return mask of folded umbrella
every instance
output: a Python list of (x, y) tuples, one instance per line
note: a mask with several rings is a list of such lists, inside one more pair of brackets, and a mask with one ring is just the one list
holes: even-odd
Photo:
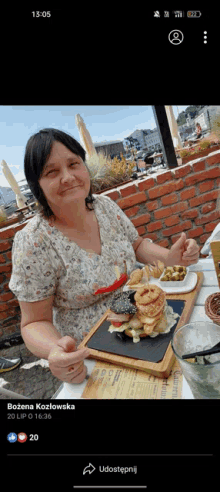
[(18, 208), (24, 208), (27, 202), (27, 198), (23, 195), (17, 182), (13, 174), (9, 168), (4, 159), (3, 161), (2, 159), (1, 164), (2, 171), (6, 178), (9, 184), (16, 196), (16, 200)]

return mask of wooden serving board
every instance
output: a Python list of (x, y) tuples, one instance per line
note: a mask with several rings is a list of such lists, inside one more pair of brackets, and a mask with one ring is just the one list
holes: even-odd
[[(175, 360), (175, 357), (170, 342), (162, 360), (158, 363), (150, 362), (145, 360), (135, 359), (131, 357), (117, 355), (112, 353), (93, 349), (90, 348), (90, 357), (99, 360), (130, 368), (141, 370), (160, 378), (168, 378)], [(197, 283), (195, 288), (190, 293), (170, 294), (166, 294), (166, 299), (177, 300), (181, 300), (185, 301), (185, 305), (176, 327), (175, 331), (189, 321), (194, 307), (195, 301), (203, 283), (203, 272), (196, 272), (197, 276)], [(94, 334), (100, 327), (106, 319), (110, 310), (107, 310), (103, 316), (90, 331), (78, 347), (81, 348), (85, 347)]]

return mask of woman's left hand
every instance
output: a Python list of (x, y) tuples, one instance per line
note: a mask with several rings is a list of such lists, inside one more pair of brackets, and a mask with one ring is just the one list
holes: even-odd
[(195, 240), (193, 239), (186, 239), (186, 234), (182, 233), (180, 237), (171, 248), (168, 255), (166, 262), (166, 266), (178, 265), (187, 266), (197, 263), (199, 256), (200, 249)]

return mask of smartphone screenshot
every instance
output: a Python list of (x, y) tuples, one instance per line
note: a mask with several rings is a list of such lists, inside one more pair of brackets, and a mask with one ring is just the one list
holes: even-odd
[[(156, 4), (155, 8), (120, 21), (116, 13), (109, 29), (104, 20), (87, 30), (82, 19), (72, 10), (30, 10), (12, 20), (16, 30), (13, 53), (7, 48), (7, 67), (18, 62), (17, 89), (10, 93), (8, 82), (15, 79), (4, 72), (3, 82), (6, 87), (0, 103), (0, 396), (2, 471), (15, 483), (21, 483), (24, 491), (36, 486), (46, 491), (61, 485), (65, 490), (139, 490), (156, 491), (163, 487), (175, 490), (181, 487), (209, 486), (218, 468), (217, 426), (219, 413), (218, 354), (191, 357), (191, 364), (182, 360), (177, 350), (188, 333), (177, 331), (191, 324), (196, 333), (184, 355), (208, 350), (220, 341), (218, 327), (206, 313), (208, 297), (219, 292), (219, 251), (213, 263), (210, 243), (219, 229), (220, 151), (220, 105), (215, 87), (217, 77), (218, 15), (205, 9), (191, 10), (160, 10)], [(172, 250), (173, 261), (166, 265), (165, 252)], [(162, 247), (162, 256), (155, 256), (154, 246)], [(75, 51), (84, 63), (83, 70), (78, 66)], [(25, 41), (20, 50), (21, 25)], [(27, 57), (26, 50), (29, 45), (32, 51)], [(137, 317), (137, 303), (142, 306)]]

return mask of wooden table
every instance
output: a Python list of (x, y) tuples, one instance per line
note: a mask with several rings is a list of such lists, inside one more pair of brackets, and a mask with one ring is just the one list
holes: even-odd
[[(205, 309), (204, 306), (206, 298), (211, 294), (219, 291), (219, 288), (215, 270), (214, 264), (212, 259), (200, 259), (196, 265), (192, 265), (190, 268), (191, 271), (202, 271), (204, 276), (203, 284), (196, 300), (192, 314), (189, 322), (202, 321), (206, 320), (210, 322), (210, 320), (205, 313)], [(57, 391), (52, 398), (55, 399), (80, 399), (83, 392), (87, 383), (87, 380), (93, 369), (97, 361), (88, 359), (84, 361), (88, 371), (88, 375), (86, 379), (80, 384), (72, 384), (62, 383), (60, 387)], [(182, 399), (194, 399), (193, 395), (187, 382), (183, 376)]]

